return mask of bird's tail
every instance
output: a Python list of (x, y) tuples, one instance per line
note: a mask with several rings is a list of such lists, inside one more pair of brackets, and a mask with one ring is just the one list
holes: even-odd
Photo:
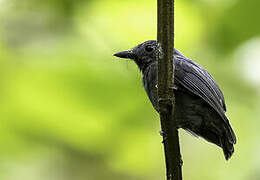
[(236, 138), (233, 130), (230, 125), (231, 124), (228, 124), (221, 119), (218, 119), (221, 121), (218, 121), (216, 125), (213, 123), (212, 123), (210, 128), (208, 124), (204, 129), (203, 126), (197, 134), (205, 139), (210, 142), (215, 144), (223, 149), (223, 152), (226, 160), (227, 160), (231, 157), (234, 152), (234, 146), (232, 145), (236, 144)]
[(222, 144), (220, 144), (223, 150), (225, 157), (226, 161), (227, 160), (231, 157), (234, 152), (234, 148), (233, 143), (229, 142), (229, 141), (224, 135), (221, 139), (220, 137), (220, 143)]
[(227, 160), (231, 157), (234, 152), (234, 146), (232, 145), (236, 144), (236, 137), (234, 132), (228, 120), (227, 117), (225, 122), (222, 122), (222, 136), (220, 136), (220, 147), (222, 147), (226, 160)]

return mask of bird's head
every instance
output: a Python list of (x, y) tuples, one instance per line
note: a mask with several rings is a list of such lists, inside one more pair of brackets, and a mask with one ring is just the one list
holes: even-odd
[(114, 56), (121, 58), (125, 58), (134, 60), (135, 62), (142, 71), (144, 68), (145, 67), (156, 60), (157, 45), (157, 41), (155, 40), (148, 40), (138, 45), (132, 49), (126, 51), (122, 51), (114, 54)]

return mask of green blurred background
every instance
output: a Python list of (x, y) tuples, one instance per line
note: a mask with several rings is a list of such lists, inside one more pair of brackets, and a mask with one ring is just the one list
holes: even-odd
[[(115, 52), (128, 49), (148, 39), (156, 39), (156, 1), (148, 0), (30, 0), (0, 0), (0, 180), (94, 180), (105, 179), (144, 180), (149, 179), (153, 180), (164, 179), (164, 164), (163, 149), (159, 133), (160, 127), (158, 116), (152, 107), (141, 85), (141, 73), (132, 62), (119, 60), (111, 55)], [(176, 0), (175, 46), (187, 56), (204, 66), (214, 76), (224, 93), (228, 110), (227, 114), (236, 133), (238, 140), (234, 154), (230, 161), (226, 162), (221, 149), (199, 138), (194, 138), (184, 131), (180, 131), (181, 150), (184, 162), (183, 175), (185, 180), (200, 180), (204, 179), (217, 180), (260, 180), (259, 112), (260, 100), (260, 31), (259, 14), (260, 0)]]

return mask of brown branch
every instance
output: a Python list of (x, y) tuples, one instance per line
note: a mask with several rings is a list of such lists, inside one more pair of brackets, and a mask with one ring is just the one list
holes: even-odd
[(158, 0), (158, 28), (157, 36), (159, 44), (158, 45), (159, 49), (157, 59), (158, 57), (158, 101), (160, 116), (162, 132), (163, 132), (163, 137), (166, 167), (167, 180), (182, 180), (182, 163), (180, 151), (179, 142), (178, 131), (176, 125), (176, 121), (174, 117), (174, 110), (175, 100), (173, 91), (174, 77), (173, 55), (174, 45), (174, 0)]

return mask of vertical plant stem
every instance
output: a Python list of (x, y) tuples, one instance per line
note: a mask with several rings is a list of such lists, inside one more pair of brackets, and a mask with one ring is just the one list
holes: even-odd
[(175, 101), (173, 89), (174, 81), (174, 67), (173, 62), (174, 40), (174, 0), (158, 0), (158, 20), (157, 25), (158, 33), (157, 31), (158, 47), (159, 51), (157, 56), (158, 60), (158, 101), (160, 116), (161, 126), (163, 134), (163, 140), (165, 156), (166, 168), (167, 180), (182, 180), (182, 163), (180, 151), (179, 140), (178, 132), (176, 124), (176, 120), (174, 116), (175, 105)]

